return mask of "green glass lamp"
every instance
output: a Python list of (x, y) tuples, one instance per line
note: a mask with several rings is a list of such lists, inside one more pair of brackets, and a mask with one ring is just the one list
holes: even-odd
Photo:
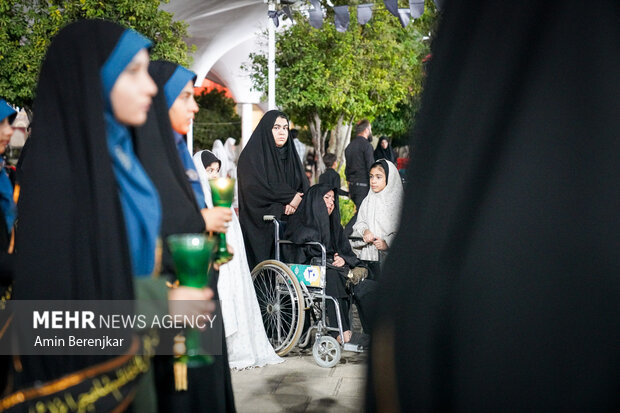
[[(234, 199), (235, 179), (229, 178), (216, 178), (208, 180), (210, 187), (214, 206), (230, 208)], [(219, 236), (220, 237), (217, 255), (215, 262), (220, 265), (229, 261), (233, 258), (233, 254), (228, 251), (226, 237), (226, 233), (220, 233)]]

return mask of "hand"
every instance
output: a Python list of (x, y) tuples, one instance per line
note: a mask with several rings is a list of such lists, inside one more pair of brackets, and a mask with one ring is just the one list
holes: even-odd
[(174, 316), (175, 315), (191, 316), (203, 314), (207, 314), (213, 312), (215, 308), (214, 304), (211, 300), (214, 296), (213, 290), (209, 288), (196, 288), (180, 286), (179, 287), (168, 290), (168, 299), (169, 313)]
[(363, 236), (363, 240), (367, 243), (371, 243), (375, 241), (375, 237), (373, 233), (368, 229), (366, 231), (365, 229)]
[[(234, 255), (234, 251), (233, 247), (229, 244), (227, 244), (227, 251), (232, 255)], [(216, 262), (214, 262), (213, 265), (214, 270), (219, 271), (220, 271), (220, 266), (224, 264), (220, 264)]]
[(341, 267), (345, 265), (345, 262), (343, 258), (341, 257), (336, 253), (334, 255), (334, 260), (332, 264), (333, 265), (336, 267)]
[(303, 195), (303, 193), (296, 193), (295, 197), (293, 199), (290, 203), (289, 205), (296, 209), (298, 208), (298, 207), (301, 202)]
[(377, 238), (373, 243), (375, 247), (379, 250), (384, 251), (388, 249), (388, 246), (384, 239)]
[(229, 208), (221, 207), (215, 207), (213, 208), (205, 208), (201, 210), (202, 215), (206, 225), (206, 231), (211, 232), (226, 233), (229, 223), (232, 219), (232, 212)]
[(285, 206), (285, 210), (284, 211), (285, 215), (291, 215), (296, 212), (296, 208), (289, 204)]

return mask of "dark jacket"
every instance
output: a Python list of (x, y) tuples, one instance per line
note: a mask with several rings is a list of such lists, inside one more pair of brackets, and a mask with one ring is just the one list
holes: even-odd
[(362, 136), (358, 136), (352, 140), (345, 150), (345, 155), (346, 163), (345, 174), (348, 182), (369, 184), (369, 171), (371, 166), (374, 162), (374, 154), (372, 146), (368, 140)]

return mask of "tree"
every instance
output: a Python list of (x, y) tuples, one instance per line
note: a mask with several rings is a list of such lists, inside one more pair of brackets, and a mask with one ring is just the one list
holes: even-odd
[(183, 39), (187, 34), (187, 24), (180, 22), (173, 22), (171, 14), (159, 9), (160, 0), (116, 0), (112, 1), (90, 0), (0, 0), (0, 94), (10, 102), (19, 106), (31, 107), (34, 96), (39, 69), (50, 41), (60, 28), (71, 22), (86, 18), (96, 18), (107, 19), (137, 30), (155, 43), (151, 53), (152, 59), (164, 59), (187, 66), (190, 62), (187, 45)]
[(194, 125), (194, 143), (195, 151), (202, 149), (211, 149), (215, 140), (220, 139), (224, 140), (229, 137), (239, 139), (241, 135), (241, 120), (235, 110), (235, 104), (234, 100), (225, 96), (225, 92), (219, 91), (214, 88), (209, 91), (203, 91), (200, 95), (196, 96), (196, 100), (200, 109), (195, 118)]
[[(422, 58), (429, 52), (429, 44), (423, 40), (429, 26), (436, 18), (434, 5), (427, 0), (427, 16), (412, 23), (406, 28), (402, 28), (398, 20), (385, 9), (382, 1), (375, 0), (376, 5), (371, 21), (363, 26), (357, 24), (355, 7), (350, 7), (351, 21), (347, 32), (339, 33), (333, 24), (332, 9), (327, 7), (328, 15), (321, 30), (312, 28), (305, 17), (298, 15), (294, 24), (277, 35), (276, 67), (278, 71), (276, 81), (276, 102), (291, 118), (295, 123), (308, 126), (312, 135), (313, 144), (319, 156), (319, 163), (322, 168), (322, 156), (325, 152), (325, 143), (330, 132), (328, 151), (335, 153), (341, 162), (344, 150), (350, 139), (353, 122), (362, 118), (373, 119), (382, 114), (398, 112), (400, 104), (421, 91)], [(251, 70), (256, 89), (266, 90), (266, 56), (255, 53), (252, 57)], [(340, 0), (333, 3), (354, 6), (362, 1)]]

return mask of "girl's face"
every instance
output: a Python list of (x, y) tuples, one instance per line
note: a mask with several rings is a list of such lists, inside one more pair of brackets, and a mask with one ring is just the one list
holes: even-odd
[(205, 168), (205, 169), (208, 179), (212, 179), (220, 177), (219, 176), (219, 172), (220, 166), (218, 162), (214, 162)]
[(9, 117), (7, 117), (0, 122), (0, 155), (5, 153), (6, 148), (9, 143), (14, 130), (9, 122)]
[(388, 141), (384, 139), (384, 140), (381, 141), (381, 145), (383, 149), (387, 149), (388, 147)]
[(194, 93), (192, 79), (185, 86), (169, 110), (169, 114), (172, 127), (176, 132), (184, 135), (188, 133), (191, 123), (199, 109), (194, 97)]
[(130, 126), (140, 126), (146, 121), (152, 98), (157, 92), (157, 86), (148, 74), (149, 56), (146, 49), (141, 49), (134, 57), (119, 76), (116, 81), (110, 93), (110, 99), (114, 116), (121, 123)]
[(369, 179), (370, 177), (370, 186), (373, 192), (377, 193), (382, 191), (386, 186), (386, 177), (385, 172), (382, 167), (376, 166), (370, 170)]
[(334, 192), (330, 189), (323, 197), (324, 201), (326, 205), (329, 216), (333, 212), (335, 205), (335, 201)]
[(288, 129), (289, 127), (287, 119), (283, 117), (278, 117), (273, 125), (272, 132), (274, 139), (276, 147), (282, 147), (286, 144), (288, 137), (289, 130)]

